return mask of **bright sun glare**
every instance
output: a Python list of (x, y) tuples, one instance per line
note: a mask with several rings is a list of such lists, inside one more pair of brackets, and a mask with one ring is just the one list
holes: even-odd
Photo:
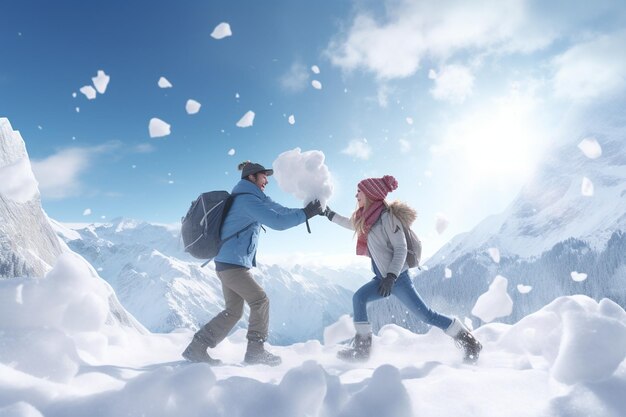
[(498, 101), (475, 112), (450, 128), (449, 134), (444, 149), (459, 159), (458, 168), (462, 168), (468, 181), (482, 181), (488, 178), (502, 183), (523, 182), (532, 174), (541, 154), (542, 134), (532, 119), (533, 100), (517, 97)]

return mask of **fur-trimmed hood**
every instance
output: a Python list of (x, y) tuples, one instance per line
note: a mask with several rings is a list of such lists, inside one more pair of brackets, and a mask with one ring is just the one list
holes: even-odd
[(407, 204), (403, 202), (399, 201), (394, 201), (388, 204), (390, 213), (392, 214), (401, 221), (401, 223), (410, 227), (417, 217), (417, 212), (411, 207)]

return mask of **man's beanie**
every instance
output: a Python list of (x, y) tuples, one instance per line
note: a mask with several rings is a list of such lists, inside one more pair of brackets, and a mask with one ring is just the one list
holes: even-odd
[(398, 185), (397, 181), (392, 175), (386, 175), (381, 178), (368, 178), (363, 180), (358, 183), (358, 189), (362, 191), (369, 200), (376, 201), (384, 200), (388, 193), (397, 189)]
[(269, 176), (273, 174), (273, 169), (267, 169), (261, 165), (256, 163), (253, 163), (249, 161), (246, 161), (239, 164), (238, 169), (242, 171), (241, 179), (245, 179), (249, 175), (253, 175), (262, 172)]

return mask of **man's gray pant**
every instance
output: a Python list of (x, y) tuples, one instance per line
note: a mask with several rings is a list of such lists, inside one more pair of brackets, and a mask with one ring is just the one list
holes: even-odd
[(225, 303), (225, 309), (206, 324), (196, 333), (196, 337), (205, 343), (210, 347), (214, 347), (224, 339), (243, 315), (244, 300), (250, 308), (247, 338), (254, 341), (265, 341), (268, 335), (269, 319), (269, 300), (263, 288), (257, 284), (249, 270), (244, 267), (217, 271), (217, 276), (221, 280)]

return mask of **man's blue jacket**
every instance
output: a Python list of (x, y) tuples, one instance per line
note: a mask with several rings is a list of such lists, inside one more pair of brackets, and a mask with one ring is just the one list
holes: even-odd
[(231, 194), (246, 193), (235, 197), (232, 205), (223, 223), (221, 235), (222, 240), (235, 234), (235, 236), (224, 243), (214, 261), (237, 265), (249, 268), (256, 266), (256, 254), (261, 224), (276, 230), (284, 230), (300, 224), (307, 220), (303, 209), (297, 209), (287, 208), (273, 201), (257, 186), (248, 180), (242, 179), (232, 190)]

